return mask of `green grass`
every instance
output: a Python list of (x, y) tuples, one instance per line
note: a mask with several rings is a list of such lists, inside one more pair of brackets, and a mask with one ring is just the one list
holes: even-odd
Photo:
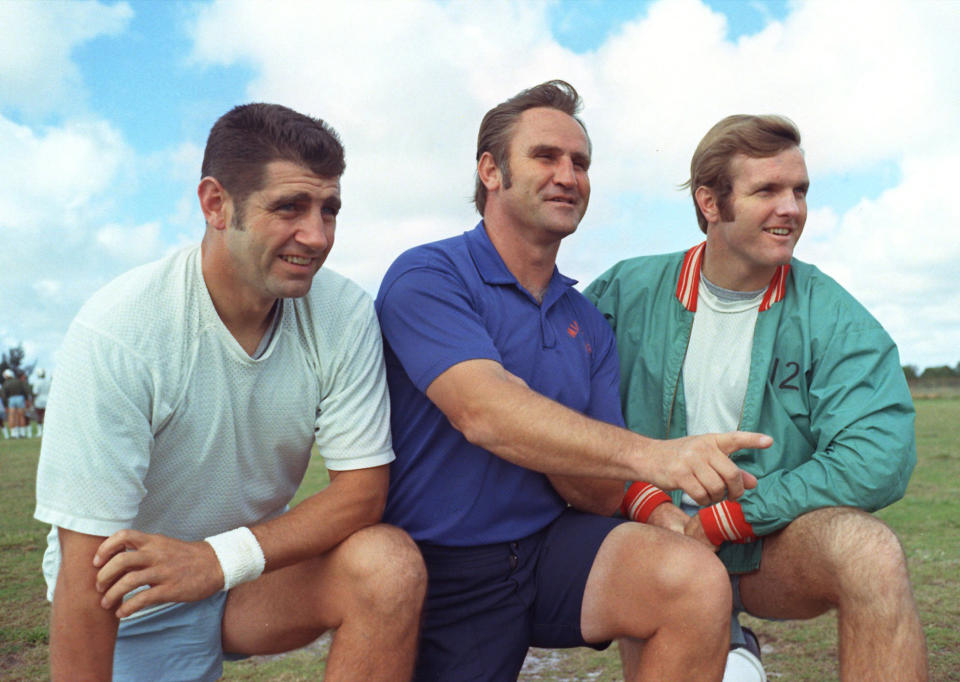
[[(931, 681), (960, 681), (960, 455), (960, 399), (917, 400), (918, 465), (905, 498), (877, 514), (897, 531), (904, 545), (930, 653)], [(0, 440), (0, 680), (46, 680), (48, 606), (40, 566), (47, 528), (32, 520), (35, 471), (39, 440)], [(811, 621), (772, 622), (747, 619), (759, 634), (764, 650), (764, 663), (771, 681), (836, 681), (836, 618), (831, 614)], [(621, 680), (616, 646), (604, 652), (582, 649), (555, 651), (531, 650), (520, 680)], [(320, 679), (329, 637), (310, 647), (280, 657), (259, 657), (226, 665), (224, 680), (289, 681)], [(295, 501), (323, 487), (328, 482), (321, 460), (315, 458)]]

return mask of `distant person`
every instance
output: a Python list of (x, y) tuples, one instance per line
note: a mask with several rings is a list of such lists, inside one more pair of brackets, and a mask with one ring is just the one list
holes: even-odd
[(50, 389), (51, 381), (44, 369), (40, 367), (37, 371), (35, 380), (32, 385), (34, 397), (33, 398), (33, 405), (36, 413), (37, 421), (37, 436), (42, 438), (43, 432), (43, 426), (47, 402)]
[(10, 435), (9, 430), (6, 423), (6, 411), (3, 398), (0, 395), (0, 431), (2, 434), (4, 439), (9, 439)]
[(0, 393), (6, 404), (10, 433), (11, 437), (16, 439), (28, 437), (25, 412), (30, 393), (29, 385), (21, 378), (17, 377), (12, 369), (7, 368), (3, 372), (3, 381)]
[[(223, 656), (278, 653), (307, 645), (326, 630), (337, 629), (325, 669), (330, 680), (403, 680), (412, 669), (424, 587), (423, 561), (406, 533), (379, 523), (386, 496), (389, 464), (393, 459), (380, 332), (370, 298), (351, 282), (321, 267), (333, 244), (344, 163), (342, 144), (327, 123), (269, 103), (235, 107), (215, 122), (207, 142), (197, 196), (207, 225), (202, 243), (120, 276), (88, 300), (67, 331), (51, 393), (38, 470), (36, 519), (53, 525), (43, 566), (53, 607), (50, 644), (52, 679), (215, 680), (221, 676)], [(301, 483), (315, 442), (329, 470), (330, 485), (289, 510), (287, 506)]]
[(478, 135), (476, 204), (483, 221), (462, 235), (411, 249), (390, 266), (376, 303), (384, 334), (396, 453), (385, 519), (409, 531), (421, 548), (430, 574), (416, 680), (509, 680), (517, 677), (529, 646), (604, 648), (616, 637), (635, 650), (640, 664), (631, 680), (720, 680), (729, 641), (730, 586), (723, 567), (708, 548), (674, 533), (613, 517), (628, 478), (648, 477), (669, 488), (682, 487), (704, 503), (737, 496), (754, 481), (731, 464), (728, 454), (742, 447), (766, 447), (770, 439), (758, 434), (732, 433), (665, 442), (646, 439), (623, 428), (618, 391), (619, 366), (612, 333), (599, 314), (557, 269), (554, 261), (562, 239), (574, 232), (589, 203), (591, 143), (576, 113), (581, 102), (572, 85), (554, 80), (524, 91), (487, 112)]
[(816, 268), (791, 257), (806, 220), (809, 181), (798, 129), (784, 117), (739, 115), (723, 119), (706, 134), (693, 156), (689, 184), (705, 241), (685, 252), (621, 261), (585, 290), (615, 330), (620, 355), (622, 400), (627, 427), (654, 439), (742, 428), (771, 434), (775, 444), (768, 450), (738, 452), (733, 461), (757, 477), (759, 484), (739, 497), (706, 504), (674, 492), (670, 498), (642, 480), (634, 483), (624, 502), (628, 512), (639, 498), (646, 523), (677, 531), (717, 550), (732, 576), (735, 608), (762, 618), (807, 619), (836, 608), (839, 620), (839, 670), (843, 680), (921, 680), (927, 677), (925, 640), (912, 594), (904, 553), (894, 532), (870, 513), (902, 498), (916, 461), (913, 406), (895, 345), (885, 330), (850, 294)]

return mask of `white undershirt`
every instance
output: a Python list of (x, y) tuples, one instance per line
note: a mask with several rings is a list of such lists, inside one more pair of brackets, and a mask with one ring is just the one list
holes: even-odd
[[(755, 325), (759, 307), (766, 289), (753, 292), (741, 292), (724, 289), (713, 284), (701, 275), (697, 307), (682, 371), (686, 411), (687, 433), (691, 435), (732, 431), (738, 429), (746, 393)], [(684, 503), (695, 504), (691, 497), (684, 495)]]

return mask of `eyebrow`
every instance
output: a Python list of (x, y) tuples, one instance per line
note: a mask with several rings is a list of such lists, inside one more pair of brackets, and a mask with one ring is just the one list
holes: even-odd
[(338, 212), (341, 209), (342, 203), (339, 195), (333, 195), (326, 198), (323, 202), (322, 207), (332, 209)]
[[(289, 194), (281, 195), (268, 203), (268, 208), (272, 210), (289, 203), (308, 203), (314, 201), (314, 195), (307, 192), (297, 192)], [(339, 211), (341, 207), (341, 200), (339, 196), (335, 194), (324, 198), (321, 204), (323, 208), (330, 208)]]
[(790, 183), (774, 182), (760, 182), (750, 187), (749, 189), (750, 193), (767, 190), (775, 190), (780, 188), (789, 187), (792, 189), (801, 189), (805, 192), (809, 190), (810, 182), (808, 181), (792, 185)]

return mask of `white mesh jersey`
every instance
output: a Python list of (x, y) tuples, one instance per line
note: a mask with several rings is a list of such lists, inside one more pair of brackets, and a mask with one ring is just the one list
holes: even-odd
[(202, 277), (199, 245), (126, 273), (100, 290), (85, 304), (69, 328), (57, 361), (57, 381), (52, 384), (38, 471), (36, 519), (53, 525), (43, 565), (50, 598), (59, 568), (57, 526), (91, 535), (108, 535), (125, 527), (194, 541), (235, 527), (257, 523), (282, 513), (303, 479), (314, 439), (329, 470), (351, 470), (382, 465), (394, 460), (389, 428), (389, 409), (380, 332), (370, 297), (352, 282), (324, 268), (317, 273), (308, 296), (281, 301), (277, 330), (259, 358), (251, 358), (227, 330), (217, 314)]

